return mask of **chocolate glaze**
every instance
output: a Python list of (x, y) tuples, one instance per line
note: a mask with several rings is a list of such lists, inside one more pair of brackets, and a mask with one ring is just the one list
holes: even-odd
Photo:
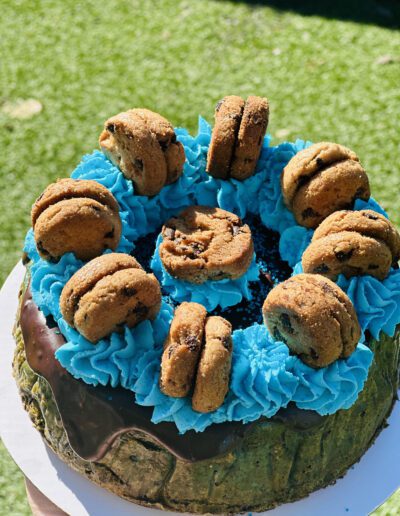
[[(24, 340), (27, 360), (33, 371), (47, 380), (52, 390), (71, 447), (82, 459), (96, 461), (102, 458), (119, 435), (130, 431), (139, 430), (150, 436), (180, 459), (193, 462), (212, 458), (227, 452), (239, 442), (255, 423), (243, 424), (239, 422), (230, 422), (212, 425), (200, 433), (189, 431), (180, 436), (174, 423), (165, 422), (157, 424), (151, 423), (152, 407), (137, 406), (133, 393), (125, 389), (100, 386), (94, 387), (76, 379), (65, 370), (54, 356), (55, 351), (66, 342), (56, 325), (47, 320), (32, 299), (29, 286), (23, 295), (20, 318), (20, 323)], [(319, 424), (322, 418), (312, 411), (299, 410), (293, 405), (282, 411), (272, 418), (302, 429)], [(147, 442), (144, 434), (143, 439), (145, 446), (155, 446)]]

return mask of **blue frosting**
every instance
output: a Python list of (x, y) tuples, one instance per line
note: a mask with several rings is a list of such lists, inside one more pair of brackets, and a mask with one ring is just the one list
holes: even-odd
[[(57, 360), (74, 376), (92, 385), (122, 386), (133, 391), (139, 404), (154, 407), (152, 422), (173, 421), (181, 433), (191, 429), (201, 431), (211, 424), (226, 421), (251, 421), (263, 416), (270, 417), (291, 401), (301, 408), (314, 410), (323, 415), (351, 406), (362, 389), (373, 357), (372, 352), (361, 343), (348, 359), (337, 361), (324, 369), (314, 370), (290, 354), (285, 344), (273, 341), (265, 326), (257, 324), (233, 332), (234, 347), (230, 390), (223, 405), (213, 413), (201, 414), (192, 410), (190, 400), (169, 398), (159, 391), (160, 360), (163, 345), (173, 315), (166, 296), (156, 321), (144, 321), (133, 329), (125, 328), (122, 334), (115, 333), (93, 345), (63, 320), (59, 307), (59, 299), (63, 286), (83, 264), (71, 253), (65, 254), (57, 264), (43, 261), (37, 253), (33, 233), (29, 230), (25, 243), (25, 250), (33, 262), (31, 283), (33, 298), (44, 314), (53, 316), (67, 342), (56, 353)], [(97, 151), (85, 157), (72, 174), (73, 178), (94, 179), (110, 189), (119, 203), (123, 234), (117, 251), (130, 253), (138, 238), (158, 229), (164, 220), (189, 205), (202, 204), (217, 206), (244, 217), (248, 213), (259, 214), (264, 225), (281, 233), (279, 249), (282, 258), (295, 268), (293, 274), (301, 272), (301, 255), (311, 239), (313, 232), (297, 225), (292, 214), (286, 208), (282, 200), (280, 177), (283, 168), (294, 154), (310, 144), (301, 140), (270, 147), (269, 138), (265, 138), (255, 175), (241, 183), (235, 180), (222, 181), (206, 175), (206, 158), (212, 128), (200, 117), (198, 135), (193, 137), (184, 129), (176, 129), (178, 139), (184, 145), (186, 157), (183, 175), (177, 182), (164, 188), (159, 194), (151, 198), (134, 195), (134, 187), (103, 154)], [(350, 278), (340, 277), (338, 282), (354, 303), (363, 331), (369, 330), (377, 339), (382, 331), (392, 336), (400, 319), (400, 271), (394, 269), (383, 282), (369, 276)], [(258, 271), (255, 260), (245, 276), (235, 281), (208, 282), (197, 287), (177, 281), (166, 273), (156, 252), (151, 265), (161, 280), (165, 292), (177, 301), (190, 300), (203, 303), (209, 311), (218, 305), (223, 307), (235, 305), (244, 297), (249, 298), (248, 282), (257, 279)], [(353, 209), (372, 209), (388, 216), (374, 200), (368, 202), (357, 200)]]
[(115, 334), (94, 346), (67, 325), (63, 319), (59, 320), (60, 329), (69, 341), (56, 352), (56, 356), (63, 366), (76, 377), (94, 385), (120, 385), (135, 392), (137, 404), (154, 407), (152, 422), (157, 423), (163, 421), (173, 421), (181, 433), (191, 429), (201, 432), (209, 425), (226, 421), (237, 421), (250, 422), (262, 416), (270, 417), (293, 400), (301, 408), (314, 410), (323, 415), (334, 413), (337, 409), (350, 407), (357, 397), (366, 379), (373, 355), (366, 346), (359, 344), (355, 352), (346, 360), (340, 360), (323, 369), (317, 371), (303, 364), (300, 359), (290, 356), (286, 344), (274, 342), (264, 325), (254, 325), (244, 330), (236, 330), (233, 334), (234, 348), (230, 391), (223, 405), (213, 413), (201, 414), (192, 410), (189, 398), (177, 399), (163, 395), (159, 388), (160, 362), (163, 342), (167, 334), (172, 315), (171, 309), (165, 302), (155, 322), (145, 321), (133, 329), (126, 329), (123, 335)]
[(218, 306), (223, 309), (237, 304), (241, 302), (243, 298), (250, 300), (251, 296), (249, 288), (249, 282), (259, 280), (259, 270), (254, 257), (249, 269), (239, 278), (235, 280), (226, 279), (218, 281), (208, 281), (202, 284), (194, 284), (174, 278), (166, 271), (162, 264), (159, 254), (159, 247), (162, 241), (161, 235), (158, 236), (155, 252), (151, 262), (151, 267), (154, 273), (162, 285), (164, 290), (175, 302), (180, 303), (185, 301), (201, 303), (208, 311), (212, 311)]
[(259, 213), (263, 224), (272, 229), (281, 233), (286, 229), (297, 224), (294, 217), (284, 204), (280, 182), (283, 169), (295, 154), (311, 145), (311, 142), (305, 142), (302, 140), (296, 140), (295, 144), (286, 142), (271, 148), (264, 165), (267, 171), (267, 175), (266, 180), (260, 189), (258, 201), (259, 205)]
[(298, 225), (295, 225), (285, 229), (282, 233), (279, 243), (279, 249), (280, 255), (283, 260), (287, 261), (290, 266), (293, 267), (300, 261), (303, 253), (311, 241), (314, 231)]
[(382, 282), (371, 276), (357, 276), (347, 279), (342, 275), (339, 276), (337, 283), (347, 294), (353, 303), (363, 332), (368, 330), (375, 339), (379, 339), (381, 331), (390, 336), (394, 336), (396, 328), (400, 321), (400, 269), (392, 269), (387, 277)]

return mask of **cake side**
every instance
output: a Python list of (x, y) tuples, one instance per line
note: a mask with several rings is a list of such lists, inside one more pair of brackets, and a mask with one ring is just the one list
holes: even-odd
[(341, 477), (352, 464), (357, 462), (385, 424), (397, 394), (400, 340), (400, 330), (393, 339), (383, 335), (379, 342), (371, 339), (370, 346), (374, 353), (374, 358), (365, 387), (352, 407), (301, 425), (284, 413), (272, 419), (259, 419), (231, 451), (214, 459), (191, 463), (178, 459), (151, 437), (142, 432), (134, 431), (121, 435), (102, 459), (97, 462), (83, 461), (70, 447), (52, 392), (47, 381), (33, 372), (27, 363), (23, 338), (18, 320), (14, 331), (17, 344), (14, 361), (14, 372), (24, 405), (37, 429), (41, 432), (47, 443), (63, 461), (97, 484), (133, 502), (159, 508), (197, 513), (231, 513), (267, 510), (281, 503), (297, 500)]

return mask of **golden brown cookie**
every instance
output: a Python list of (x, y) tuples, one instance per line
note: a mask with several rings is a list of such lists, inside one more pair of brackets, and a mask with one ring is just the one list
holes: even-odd
[(335, 211), (352, 207), (356, 199), (368, 200), (370, 196), (370, 190), (368, 178), (355, 153), (347, 148), (335, 143), (321, 142), (299, 152), (292, 158), (284, 169), (281, 179), (283, 197), (286, 205), (293, 212), (298, 223), (306, 227), (315, 228), (329, 215)]
[(159, 312), (161, 301), (161, 290), (157, 280), (153, 274), (147, 274), (133, 257), (118, 253), (114, 253), (101, 256), (92, 260), (74, 274), (64, 287), (60, 299), (60, 306), (61, 312), (67, 323), (74, 327), (85, 337), (90, 341), (94, 343), (115, 331), (121, 330), (124, 326), (133, 327), (145, 319), (154, 319)]
[(182, 144), (176, 140), (176, 134), (170, 122), (160, 115), (146, 109), (133, 109), (112, 117), (106, 121), (104, 129), (100, 136), (99, 141), (101, 148), (110, 160), (119, 167), (125, 176), (134, 182), (136, 194), (150, 196), (155, 195), (166, 185), (176, 181), (182, 173), (185, 160), (184, 150)]
[(245, 104), (238, 134), (235, 146), (230, 176), (238, 180), (243, 180), (249, 177), (254, 173), (261, 150), (264, 137), (267, 129), (269, 117), (269, 105), (267, 99), (255, 96), (249, 96)]
[(246, 102), (239, 96), (226, 96), (217, 104), (215, 112), (215, 122), (207, 158), (207, 172), (214, 177), (224, 179), (231, 177), (239, 180), (243, 180), (249, 177), (254, 173), (261, 150), (263, 139), (267, 129), (269, 114), (269, 107), (267, 99), (254, 96), (249, 96)]
[(215, 178), (228, 179), (230, 175), (230, 171), (237, 135), (239, 131), (241, 121), (245, 102), (240, 96), (227, 96), (217, 103), (215, 110), (215, 124), (213, 130), (207, 158), (207, 172)]
[(193, 206), (186, 209), (176, 217), (170, 219), (164, 226), (162, 230), (163, 240), (159, 248), (160, 257), (164, 267), (171, 275), (182, 280), (200, 284), (208, 280), (236, 279), (245, 273), (250, 265), (253, 256), (254, 248), (250, 228), (245, 224), (234, 214), (221, 209), (203, 206)]
[(393, 263), (397, 263), (400, 257), (400, 237), (399, 233), (393, 224), (384, 216), (372, 210), (362, 210), (358, 211), (344, 210), (335, 212), (325, 219), (317, 228), (314, 233), (312, 241), (315, 241), (330, 234), (337, 233), (344, 231), (354, 231), (366, 236), (379, 240), (385, 243), (391, 251), (393, 259)]
[(121, 234), (121, 224), (118, 204), (114, 197), (108, 189), (95, 181), (87, 180), (62, 179), (48, 186), (32, 207), (31, 217), (37, 249), (43, 259), (57, 261), (64, 253), (73, 252), (79, 259), (88, 260), (99, 255), (106, 249), (115, 250), (119, 242)]
[(161, 391), (168, 396), (177, 397), (185, 397), (191, 390), (196, 372), (197, 365), (202, 346), (206, 313), (205, 309), (201, 304), (184, 302), (176, 308), (168, 336), (165, 342), (161, 365), (160, 386)]
[(232, 325), (225, 319), (218, 316), (207, 317), (205, 328), (205, 341), (198, 366), (192, 403), (193, 409), (199, 412), (207, 413), (215, 410), (222, 404), (229, 389), (229, 385), (232, 355)]
[(263, 314), (264, 320), (271, 334), (275, 339), (286, 343), (292, 352), (308, 365), (316, 368), (325, 367), (339, 358), (346, 358), (354, 351), (361, 336), (361, 331), (355, 310), (348, 296), (332, 281), (322, 276), (314, 274), (299, 274), (276, 286), (268, 295), (263, 305)]
[(302, 258), (302, 264), (304, 272), (321, 274), (335, 280), (339, 274), (344, 274), (347, 278), (357, 275), (371, 275), (381, 280), (386, 277), (390, 269), (392, 262), (392, 254), (389, 248), (383, 241), (363, 235), (354, 231), (343, 231), (338, 233), (333, 233), (313, 241), (304, 252)]

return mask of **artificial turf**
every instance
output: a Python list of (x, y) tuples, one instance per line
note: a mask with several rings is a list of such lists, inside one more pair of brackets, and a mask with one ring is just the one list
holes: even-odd
[[(369, 175), (373, 194), (389, 212), (392, 220), (400, 224), (400, 215), (397, 206), (400, 181), (399, 162), (400, 76), (400, 5), (397, 1), (331, 2), (291, 1), (132, 0), (87, 1), (83, 2), (48, 0), (2, 0), (0, 22), (1, 46), (0, 77), (0, 232), (0, 284), (20, 257), (22, 241), (29, 224), (29, 206), (49, 182), (70, 173), (82, 155), (96, 147), (98, 134), (106, 117), (131, 107), (142, 106), (160, 112), (175, 124), (196, 132), (198, 112), (211, 121), (215, 103), (226, 94), (268, 96), (271, 106), (270, 131), (274, 144), (287, 139), (331, 140), (345, 144), (357, 152)], [(21, 476), (0, 447), (0, 515), (28, 514)], [(10, 108), (19, 99), (35, 99), (43, 105), (42, 111), (31, 118), (17, 119)], [(398, 514), (400, 496), (396, 495), (380, 509), (379, 514)]]

